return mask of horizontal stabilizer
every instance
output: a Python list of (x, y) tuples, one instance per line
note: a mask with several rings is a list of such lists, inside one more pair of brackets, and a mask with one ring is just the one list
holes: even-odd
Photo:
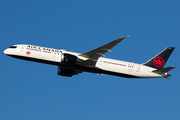
[(175, 68), (176, 67), (165, 67), (167, 68), (162, 68), (157, 70), (151, 71), (158, 74), (163, 74)]

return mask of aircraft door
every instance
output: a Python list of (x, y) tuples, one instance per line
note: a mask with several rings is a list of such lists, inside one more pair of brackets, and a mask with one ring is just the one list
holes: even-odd
[(102, 65), (102, 60), (98, 60), (98, 64), (101, 65)]
[(136, 72), (140, 72), (140, 66), (138, 65), (136, 65)]
[(128, 64), (128, 66), (127, 67), (129, 72), (134, 72), (134, 68), (135, 68), (134, 64)]

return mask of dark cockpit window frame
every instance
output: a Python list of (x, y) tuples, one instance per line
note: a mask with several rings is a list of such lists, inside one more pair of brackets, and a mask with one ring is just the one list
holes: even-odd
[(17, 46), (10, 46), (12, 47), (8, 47), (11, 48), (17, 48)]

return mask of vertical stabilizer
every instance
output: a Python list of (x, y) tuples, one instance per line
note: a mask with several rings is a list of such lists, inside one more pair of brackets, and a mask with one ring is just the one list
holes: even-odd
[(144, 64), (144, 65), (155, 68), (159, 69), (164, 67), (165, 64), (171, 54), (175, 48), (173, 47), (169, 47), (165, 49), (161, 52), (155, 56), (145, 63)]

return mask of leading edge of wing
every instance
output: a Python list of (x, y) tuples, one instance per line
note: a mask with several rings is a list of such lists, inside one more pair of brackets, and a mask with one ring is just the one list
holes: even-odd
[(119, 43), (126, 38), (130, 37), (129, 36), (125, 36), (127, 37), (120, 38), (106, 44), (93, 50), (87, 52), (79, 55), (80, 56), (85, 57), (91, 59), (95, 59), (96, 60), (100, 57), (104, 55), (105, 53), (109, 51), (115, 46)]

